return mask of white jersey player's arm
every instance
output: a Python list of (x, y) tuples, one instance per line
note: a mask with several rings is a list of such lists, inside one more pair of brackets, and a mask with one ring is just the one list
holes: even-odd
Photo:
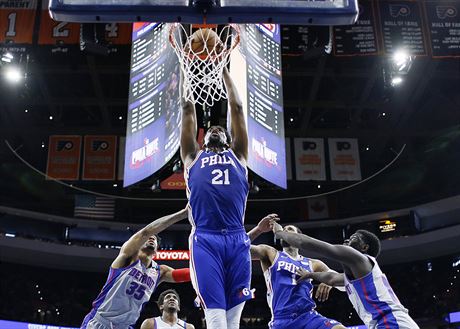
[(246, 122), (242, 102), (240, 98), (236, 87), (226, 67), (223, 71), (223, 81), (224, 81), (228, 96), (228, 102), (230, 114), (232, 143), (231, 147), (240, 160), (246, 162), (248, 158), (248, 136)]
[[(329, 268), (325, 263), (320, 260), (314, 259), (312, 259), (312, 268), (314, 272), (328, 272), (337, 273), (337, 272)], [(340, 291), (345, 292), (345, 289), (343, 285), (339, 286), (338, 285), (332, 286), (334, 285), (328, 285), (335, 288)], [(321, 282), (322, 283), (327, 285), (327, 283)]]
[(335, 287), (340, 286), (338, 287), (344, 286), (344, 275), (336, 272), (335, 271), (319, 272), (310, 272), (299, 269), (296, 273), (301, 277), (296, 281), (299, 282), (309, 279), (312, 279), (330, 286)]
[(112, 268), (118, 268), (126, 266), (136, 260), (138, 253), (141, 248), (147, 241), (149, 237), (162, 231), (171, 225), (181, 220), (186, 218), (188, 213), (187, 208), (170, 215), (164, 216), (152, 222), (148, 225), (137, 232), (127, 241), (123, 245), (121, 249), (119, 254), (112, 264)]
[(285, 232), (279, 224), (275, 222), (273, 231), (274, 231), (276, 238), (284, 240), (290, 245), (303, 250), (312, 250), (325, 257), (341, 263), (350, 268), (354, 276), (358, 278), (363, 276), (369, 273), (369, 261), (367, 257), (357, 250), (349, 246), (341, 245), (335, 245), (308, 236), (304, 234)]

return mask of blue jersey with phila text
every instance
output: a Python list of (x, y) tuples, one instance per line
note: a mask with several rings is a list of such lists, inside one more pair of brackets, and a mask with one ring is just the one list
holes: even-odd
[(187, 167), (184, 175), (187, 186), (187, 193), (191, 210), (189, 214), (190, 220), (193, 226), (197, 229), (212, 231), (233, 230), (239, 230), (244, 229), (244, 217), (247, 198), (249, 188), (247, 178), (247, 168), (239, 160), (231, 149), (227, 149), (220, 153), (215, 153), (211, 151), (200, 151), (192, 163)]
[(299, 277), (296, 273), (297, 268), (303, 268), (311, 273), (312, 267), (310, 259), (299, 255), (296, 260), (284, 252), (278, 252), (276, 257), (271, 267), (264, 272), (267, 288), (267, 300), (272, 313), (272, 319), (280, 319), (297, 315), (313, 310), (316, 306), (312, 298), (313, 286), (310, 279), (297, 284), (296, 281)]

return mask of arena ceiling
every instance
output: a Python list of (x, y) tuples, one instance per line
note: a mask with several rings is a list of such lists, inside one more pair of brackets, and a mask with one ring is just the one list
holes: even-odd
[[(362, 174), (363, 178), (369, 177), (389, 164), (406, 145), (399, 158), (385, 171), (366, 182), (342, 192), (332, 193), (329, 197), (335, 209), (333, 217), (343, 217), (384, 210), (400, 208), (457, 194), (460, 181), (457, 165), (460, 161), (460, 61), (453, 59), (434, 60), (428, 57), (416, 58), (404, 82), (392, 90), (384, 88), (382, 68), (387, 58), (380, 56), (338, 58), (317, 52), (307, 53), (300, 56), (283, 56), (283, 71), (286, 137), (350, 137), (359, 139)], [(48, 136), (55, 134), (112, 134), (120, 136), (125, 135), (130, 55), (129, 47), (120, 47), (116, 53), (105, 56), (83, 53), (75, 49), (65, 53), (53, 53), (48, 49), (33, 49), (29, 56), (27, 87), (19, 88), (1, 82), (0, 89), (0, 170), (1, 204), (68, 216), (73, 215), (73, 195), (79, 191), (46, 180), (18, 159), (18, 155), (40, 171), (46, 171), (47, 145)], [(171, 192), (151, 193), (152, 178), (130, 188), (114, 187), (112, 182), (75, 182), (74, 186), (119, 196), (146, 198), (147, 201), (117, 200), (117, 218), (126, 221), (136, 221), (177, 209), (184, 201), (156, 201), (151, 199), (184, 198), (185, 192)], [(318, 182), (289, 182), (287, 191), (280, 190), (259, 179), (260, 192), (249, 199), (299, 197), (346, 188), (350, 183), (326, 181), (318, 188)], [(248, 208), (248, 217), (256, 217), (267, 212), (276, 211), (294, 220), (305, 203), (304, 199), (298, 201), (270, 202), (250, 201)], [(213, 108), (213, 122), (225, 121), (225, 106), (220, 105)], [(6, 140), (16, 152), (16, 156), (7, 146)]]

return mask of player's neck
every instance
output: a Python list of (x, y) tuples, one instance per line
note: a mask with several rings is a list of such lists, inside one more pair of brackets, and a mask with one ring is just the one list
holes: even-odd
[(290, 247), (286, 247), (282, 249), (284, 250), (283, 251), (289, 255), (290, 256), (294, 258), (297, 258), (299, 255), (298, 250), (299, 249)]
[(224, 147), (218, 146), (212, 146), (210, 147), (206, 147), (206, 150), (213, 151), (211, 152), (217, 153), (221, 153), (225, 151), (226, 149)]
[(143, 252), (139, 254), (139, 258), (140, 260), (144, 265), (146, 267), (150, 266), (150, 265), (152, 261), (153, 254), (151, 255), (144, 252)]
[(163, 311), (162, 316), (162, 320), (166, 323), (170, 324), (171, 325), (176, 323), (177, 321), (177, 312), (169, 312)]

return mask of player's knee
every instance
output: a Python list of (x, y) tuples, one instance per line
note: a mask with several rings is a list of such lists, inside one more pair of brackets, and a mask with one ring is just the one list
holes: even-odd
[(206, 327), (209, 329), (227, 329), (226, 311), (223, 309), (206, 309), (205, 311)]
[(227, 324), (227, 329), (237, 329), (239, 328), (241, 315), (245, 304), (245, 302), (244, 302), (237, 305), (226, 312)]

